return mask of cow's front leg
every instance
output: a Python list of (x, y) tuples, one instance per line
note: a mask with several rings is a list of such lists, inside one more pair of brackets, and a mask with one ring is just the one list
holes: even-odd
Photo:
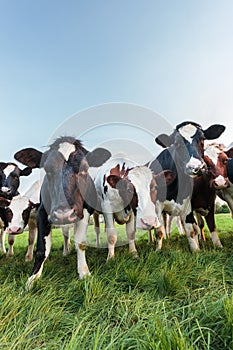
[(48, 220), (48, 216), (46, 211), (43, 205), (41, 204), (38, 210), (37, 226), (38, 228), (37, 245), (34, 265), (32, 273), (27, 282), (26, 287), (27, 290), (31, 289), (36, 279), (39, 279), (41, 275), (43, 270), (43, 266), (45, 261), (49, 255), (51, 248), (51, 225)]
[(15, 235), (13, 235), (9, 234), (8, 237), (8, 251), (7, 256), (9, 257), (13, 257), (14, 253), (13, 247), (15, 240)]
[(114, 256), (115, 247), (117, 240), (117, 233), (116, 229), (114, 225), (113, 215), (110, 213), (106, 214), (105, 212), (104, 214), (105, 224), (107, 236), (108, 244), (108, 255), (107, 260), (108, 260), (115, 257)]
[(32, 260), (33, 258), (33, 252), (35, 240), (36, 239), (37, 227), (36, 220), (34, 219), (29, 219), (28, 228), (29, 226), (28, 241), (28, 248), (25, 257), (25, 261), (28, 262)]
[(90, 215), (86, 209), (84, 209), (84, 215), (83, 219), (76, 223), (75, 222), (74, 229), (74, 239), (75, 247), (77, 251), (77, 268), (78, 274), (80, 279), (82, 279), (90, 274), (86, 260), (85, 252), (86, 246), (86, 234)]
[(205, 218), (207, 225), (210, 231), (210, 235), (213, 243), (217, 248), (223, 248), (222, 244), (220, 240), (217, 232), (216, 229), (214, 214), (214, 202), (208, 214)]
[(68, 225), (63, 225), (61, 228), (62, 230), (64, 243), (63, 248), (63, 256), (67, 256), (69, 254), (70, 246), (70, 226)]
[(136, 258), (138, 258), (138, 254), (136, 249), (135, 240), (135, 234), (136, 230), (135, 225), (135, 217), (133, 213), (130, 216), (129, 220), (126, 224), (126, 231), (128, 239), (129, 247), (129, 252), (133, 253)]
[(191, 251), (199, 251), (200, 249), (198, 239), (198, 231), (197, 226), (194, 219), (193, 212), (191, 212), (187, 215), (181, 215), (181, 219), (184, 224), (184, 228), (189, 244)]
[(3, 229), (5, 228), (1, 228), (0, 231), (0, 249), (2, 253), (6, 254), (5, 242), (6, 230)]

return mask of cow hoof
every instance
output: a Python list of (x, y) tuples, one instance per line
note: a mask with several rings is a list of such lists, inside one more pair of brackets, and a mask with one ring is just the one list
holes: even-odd
[(31, 256), (25, 256), (25, 262), (29, 262), (32, 261), (33, 257)]
[(81, 280), (86, 278), (92, 274), (88, 271), (87, 272), (81, 273), (79, 273), (79, 279)]
[(8, 251), (7, 256), (7, 257), (11, 258), (15, 255), (13, 253), (9, 253)]

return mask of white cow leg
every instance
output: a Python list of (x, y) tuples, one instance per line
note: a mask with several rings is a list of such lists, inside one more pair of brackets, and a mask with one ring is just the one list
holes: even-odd
[(33, 257), (33, 253), (35, 240), (36, 236), (37, 230), (36, 226), (32, 226), (34, 227), (29, 227), (29, 232), (28, 243), (28, 247), (27, 252), (25, 256), (25, 261), (27, 262), (32, 261)]
[(117, 238), (117, 232), (114, 226), (114, 223), (112, 214), (104, 214), (106, 231), (107, 235), (108, 245), (108, 255), (107, 260), (114, 258), (115, 244), (116, 246)]
[(90, 274), (86, 260), (85, 252), (86, 246), (86, 233), (88, 226), (89, 219), (90, 215), (86, 209), (84, 209), (84, 218), (75, 224), (74, 229), (74, 237), (75, 247), (77, 251), (77, 268), (78, 274), (80, 279), (82, 279), (89, 275), (91, 275)]
[(13, 247), (15, 240), (15, 235), (10, 235), (9, 233), (8, 238), (8, 251), (7, 256), (9, 257), (13, 257), (14, 253)]
[(132, 253), (138, 258), (138, 254), (136, 249), (135, 240), (135, 218), (134, 214), (131, 214), (130, 217), (129, 221), (126, 224), (126, 231), (128, 239), (129, 247), (129, 251)]
[(198, 232), (194, 226), (193, 224), (185, 223), (184, 227), (188, 241), (191, 251), (199, 251), (200, 249), (198, 239)]
[(2, 253), (6, 254), (5, 244), (5, 240), (6, 232), (2, 227), (0, 234), (0, 249)]
[(26, 290), (30, 290), (33, 286), (35, 281), (39, 279), (41, 276), (43, 269), (44, 263), (48, 257), (50, 253), (51, 250), (52, 236), (51, 230), (49, 234), (49, 235), (44, 237), (45, 241), (45, 257), (43, 261), (41, 263), (40, 269), (35, 273), (28, 278), (26, 285)]
[(155, 228), (156, 244), (156, 251), (158, 251), (162, 249), (162, 245), (163, 239), (165, 235), (165, 229), (164, 225), (159, 226), (161, 227)]
[(215, 231), (214, 231), (210, 233), (211, 238), (214, 245), (215, 246), (218, 248), (223, 248), (222, 244), (220, 240), (217, 232)]
[(64, 242), (63, 249), (63, 256), (67, 256), (69, 254), (70, 246), (70, 227), (68, 226), (62, 226), (62, 230)]

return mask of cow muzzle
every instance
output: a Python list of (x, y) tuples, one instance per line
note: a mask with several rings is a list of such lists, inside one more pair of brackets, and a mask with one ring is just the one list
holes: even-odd
[(223, 176), (219, 175), (219, 176), (215, 178), (212, 184), (213, 188), (217, 190), (219, 190), (227, 188), (230, 186), (230, 181), (229, 183), (228, 179), (224, 178)]
[(201, 161), (193, 157), (192, 157), (188, 163), (187, 163), (185, 171), (187, 175), (194, 178), (198, 176), (200, 176), (206, 173), (207, 171), (206, 163), (203, 161)]
[(83, 215), (77, 216), (76, 211), (75, 213), (74, 209), (57, 209), (59, 210), (54, 210), (52, 214), (50, 216), (50, 221), (54, 224), (60, 225), (63, 224), (71, 224), (76, 222), (82, 219), (83, 217)]
[(7, 229), (7, 233), (13, 235), (15, 235), (23, 233), (23, 228), (15, 226), (11, 226), (13, 227), (8, 227)]

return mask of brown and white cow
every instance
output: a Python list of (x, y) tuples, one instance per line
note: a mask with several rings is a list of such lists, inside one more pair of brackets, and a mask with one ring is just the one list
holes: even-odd
[[(135, 244), (135, 236), (136, 228), (147, 230), (151, 228), (160, 226), (155, 210), (155, 206), (157, 190), (157, 186), (166, 185), (166, 182), (170, 182), (174, 179), (172, 171), (165, 171), (154, 177), (149, 167), (143, 166), (135, 166), (135, 163), (129, 160), (122, 155), (116, 155), (106, 162), (98, 172), (95, 179), (95, 184), (101, 205), (101, 211), (104, 217), (108, 243), (108, 259), (114, 257), (114, 251), (117, 238), (117, 232), (114, 223), (115, 220), (118, 224), (126, 224), (126, 229), (129, 246), (129, 251), (133, 253), (137, 256), (137, 252)], [(99, 233), (99, 227), (96, 228), (97, 236)], [(94, 224), (99, 224), (96, 220)]]
[(204, 159), (207, 166), (207, 172), (200, 177), (194, 179), (194, 185), (191, 202), (193, 211), (195, 211), (199, 227), (200, 227), (202, 240), (205, 240), (204, 229), (204, 223), (201, 216), (204, 216), (208, 227), (210, 231), (210, 235), (213, 243), (216, 247), (221, 248), (222, 245), (217, 232), (214, 218), (215, 206), (216, 193), (221, 190), (221, 191), (227, 189), (230, 185), (229, 181), (227, 177), (227, 169), (228, 157), (220, 145), (214, 143), (205, 146), (204, 155)]
[(44, 263), (50, 253), (51, 247), (51, 230), (52, 224), (59, 225), (74, 224), (74, 240), (77, 251), (77, 265), (79, 277), (82, 278), (90, 274), (86, 260), (85, 254), (86, 240), (86, 232), (90, 214), (92, 214), (97, 205), (97, 196), (94, 183), (88, 172), (89, 165), (98, 167), (106, 161), (110, 157), (110, 153), (106, 150), (102, 148), (89, 152), (83, 147), (80, 141), (72, 137), (60, 137), (51, 145), (48, 150), (44, 153), (32, 148), (23, 149), (15, 154), (15, 159), (24, 164), (34, 168), (43, 168), (45, 171), (45, 175), (41, 190), (41, 196), (37, 223), (38, 227), (37, 246), (34, 265), (32, 273), (27, 283), (27, 289), (33, 285), (34, 280), (39, 278), (42, 272)]

